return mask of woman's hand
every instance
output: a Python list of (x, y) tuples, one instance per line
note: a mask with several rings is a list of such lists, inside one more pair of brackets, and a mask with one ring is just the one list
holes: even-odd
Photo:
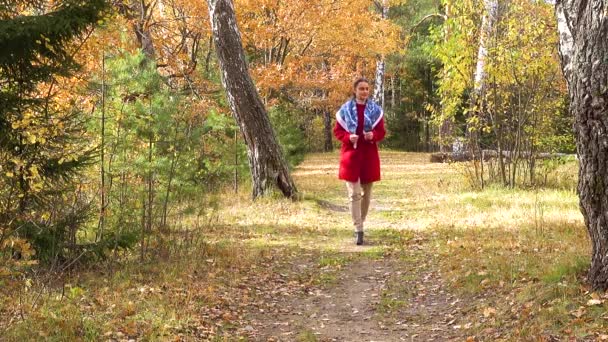
[(371, 131), (369, 132), (365, 132), (364, 135), (365, 140), (370, 141), (372, 141), (374, 136), (373, 132)]
[(359, 138), (360, 137), (356, 134), (351, 134), (349, 138), (350, 138), (350, 142), (354, 145), (353, 146), (355, 150), (357, 147), (357, 142)]

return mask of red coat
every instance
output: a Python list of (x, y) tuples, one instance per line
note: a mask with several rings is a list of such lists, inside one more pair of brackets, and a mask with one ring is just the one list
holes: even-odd
[[(380, 161), (377, 142), (379, 142), (384, 138), (386, 134), (383, 117), (372, 130), (373, 134), (373, 141), (366, 141), (361, 133), (359, 137), (356, 150), (349, 139), (350, 133), (346, 130), (337, 122), (334, 128), (334, 134), (337, 139), (342, 142), (339, 172), (339, 179), (351, 182), (355, 182), (360, 179), (362, 184), (374, 182), (380, 180)], [(362, 131), (362, 126), (357, 129), (358, 133)], [(362, 120), (359, 120), (360, 123), (362, 124)]]

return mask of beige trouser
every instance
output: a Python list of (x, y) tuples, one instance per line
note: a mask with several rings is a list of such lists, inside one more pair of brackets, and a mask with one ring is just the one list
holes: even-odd
[(371, 198), (372, 183), (362, 184), (358, 181), (356, 182), (346, 182), (348, 192), (350, 208), (354, 227), (356, 232), (363, 232), (363, 222), (364, 224), (368, 211)]

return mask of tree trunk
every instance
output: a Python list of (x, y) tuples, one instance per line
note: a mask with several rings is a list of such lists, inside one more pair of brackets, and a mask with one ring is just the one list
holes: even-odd
[(136, 19), (133, 22), (132, 27), (139, 45), (145, 55), (149, 61), (155, 61), (155, 56), (156, 54), (154, 45), (152, 35), (149, 29), (149, 21), (151, 17), (150, 13), (154, 9), (150, 7), (156, 3), (149, 4), (142, 0), (131, 0), (131, 7), (134, 13), (128, 14)]
[(211, 57), (213, 50), (213, 37), (210, 37), (209, 40), (208, 45), (208, 49), (205, 60), (205, 76), (208, 77), (209, 77), (210, 71), (210, 65)]
[(153, 136), (151, 133), (149, 137), (148, 148), (149, 146), (148, 155), (148, 164), (149, 170), (147, 176), (147, 202), (147, 224), (146, 229), (148, 237), (151, 235), (153, 226), (152, 222), (153, 218), (154, 198), (154, 173), (152, 164), (153, 160), (153, 151), (154, 143)]
[(480, 181), (483, 189), (483, 160), (480, 155), (482, 151), (479, 140), (479, 127), (481, 124), (481, 114), (484, 102), (484, 96), (486, 85), (487, 74), (486, 69), (486, 60), (488, 52), (488, 47), (489, 39), (493, 33), (497, 17), (498, 7), (498, 0), (484, 0), (485, 13), (482, 19), (478, 52), (476, 66), (474, 74), (474, 81), (473, 90), (470, 103), (471, 108), (468, 119), (467, 126), (467, 130), (469, 150), (480, 159), (481, 170), (477, 170), (477, 164), (475, 164), (475, 172), (476, 178)]
[(326, 152), (330, 152), (333, 150), (332, 133), (332, 118), (331, 113), (328, 109), (323, 109), (324, 123), (324, 139), (325, 137), (324, 150)]
[(239, 176), (239, 170), (238, 149), (238, 133), (236, 129), (234, 131), (234, 175), (233, 184), (234, 192), (238, 194)]
[(100, 156), (100, 177), (101, 175), (100, 194), (101, 199), (100, 208), (98, 230), (95, 242), (102, 240), (105, 226), (106, 194), (105, 158), (105, 126), (106, 122), (105, 111), (105, 73), (105, 49), (102, 53), (102, 69), (101, 92), (101, 133)]
[(395, 75), (394, 75), (390, 77), (391, 83), (391, 105), (390, 109), (393, 110), (395, 107), (396, 103), (396, 99), (395, 82)]
[(426, 119), (425, 118), (424, 127), (425, 125), (424, 131), (425, 129), (425, 152), (431, 152), (431, 147), (430, 128), (430, 121)]
[(263, 104), (248, 71), (232, 0), (208, 0), (211, 24), (217, 54), (222, 74), (222, 81), (226, 91), (230, 107), (244, 137), (248, 150), (248, 156), (253, 182), (253, 199), (268, 192), (274, 183), (286, 197), (295, 198), (297, 194), (297, 189), (290, 175), (289, 170)]
[(503, 153), (503, 141), (504, 137), (503, 130), (503, 119), (499, 109), (497, 93), (497, 88), (495, 76), (492, 83), (493, 97), (494, 97), (493, 104), (493, 109), (489, 111), (490, 117), (492, 121), (492, 124), (495, 128), (496, 140), (498, 155), (498, 161), (501, 180), (504, 186), (508, 185), (505, 170), (505, 165)]
[[(381, 56), (377, 62), (377, 68), (376, 68), (374, 93), (373, 100), (377, 103), (382, 107), (384, 106), (384, 84), (385, 62), (385, 57)], [(382, 19), (385, 20), (388, 18), (388, 14), (389, 8), (388, 0), (383, 0), (382, 4), (381, 15)]]
[(594, 290), (608, 290), (608, 198), (606, 194), (608, 181), (608, 30), (608, 3), (600, 1), (566, 0), (557, 0), (556, 11), (560, 36), (560, 51), (562, 67), (567, 80), (570, 97), (570, 110), (575, 116), (574, 128), (576, 135), (577, 151), (579, 158), (579, 174), (578, 189), (581, 209), (592, 244), (592, 254), (589, 280)]
[(172, 189), (172, 185), (176, 172), (176, 166), (178, 165), (181, 152), (181, 146), (178, 140), (178, 136), (180, 131), (179, 123), (176, 119), (175, 124), (175, 132), (173, 140), (175, 147), (171, 160), (171, 164), (168, 177), (167, 186), (163, 203), (163, 212), (160, 226), (162, 230), (168, 231), (167, 227), (168, 205), (169, 199)]
[[(454, 125), (453, 118), (449, 117), (446, 117), (443, 102), (444, 101), (440, 101), (440, 106), (443, 119), (441, 124), (439, 128), (439, 144), (440, 152), (444, 153), (451, 152), (457, 152), (453, 150), (454, 142)], [(448, 41), (451, 35), (450, 25), (443, 25), (444, 35), (444, 44)], [(446, 21), (451, 17), (450, 5), (449, 1), (446, 0), (444, 10), (445, 12), (444, 21)], [(440, 77), (444, 77), (447, 73), (446, 68), (442, 68), (441, 74), (444, 74)]]
[(498, 8), (498, 4), (497, 0), (484, 0), (485, 10), (486, 12), (482, 19), (482, 23), (480, 32), (480, 36), (476, 68), (474, 75), (474, 95), (478, 100), (485, 90), (486, 76), (486, 60), (488, 52), (488, 43), (493, 31), (497, 17)]
[(373, 98), (376, 103), (383, 107), (384, 103), (384, 83), (385, 61), (383, 55), (377, 62), (377, 69), (376, 67), (374, 94)]

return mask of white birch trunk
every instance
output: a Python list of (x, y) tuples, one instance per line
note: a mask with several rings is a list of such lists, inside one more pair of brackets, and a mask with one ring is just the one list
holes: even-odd
[[(384, 106), (384, 85), (385, 63), (385, 57), (381, 56), (377, 62), (376, 72), (375, 77), (375, 83), (373, 99), (377, 103), (382, 107)], [(382, 11), (381, 16), (383, 20), (387, 20), (388, 16), (389, 7), (388, 0), (383, 0), (382, 7)]]
[(481, 95), (482, 96), (485, 89), (485, 82), (487, 77), (486, 68), (486, 60), (488, 52), (487, 47), (489, 38), (491, 37), (497, 17), (498, 7), (498, 0), (484, 0), (485, 9), (485, 13), (482, 19), (479, 44), (476, 67), (474, 75), (474, 95), (477, 101)]

